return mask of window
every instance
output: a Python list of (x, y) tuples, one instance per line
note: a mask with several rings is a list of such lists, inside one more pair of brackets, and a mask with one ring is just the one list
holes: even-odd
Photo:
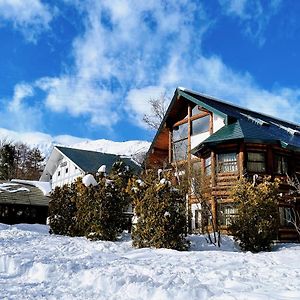
[(247, 166), (247, 170), (251, 172), (266, 172), (266, 160), (265, 153), (257, 152), (248, 152)]
[(219, 204), (219, 211), (218, 209), (219, 215), (219, 224), (222, 225), (228, 226), (231, 224), (231, 220), (237, 215), (237, 210), (236, 205), (235, 203), (232, 203), (228, 204)]
[(173, 161), (178, 161), (185, 160), (187, 159), (188, 139), (187, 137), (188, 133), (188, 125), (189, 124), (185, 123), (181, 125), (173, 128)]
[(210, 117), (208, 114), (207, 116), (203, 117), (197, 119), (192, 121), (192, 135), (196, 135), (201, 133), (209, 131)]
[(288, 170), (288, 158), (285, 156), (279, 155), (275, 155), (275, 173), (280, 174), (287, 174)]
[(205, 157), (204, 164), (204, 173), (206, 176), (210, 176), (211, 174), (211, 158), (210, 156), (206, 158)]
[(221, 153), (223, 154), (218, 154), (218, 171), (219, 173), (230, 172), (236, 172), (237, 170), (237, 157), (236, 153)]
[(289, 207), (279, 207), (279, 213), (280, 221), (280, 225), (286, 227), (293, 227), (293, 223), (295, 219), (295, 214), (293, 208)]
[(60, 171), (58, 171), (58, 178), (60, 175)]
[(68, 173), (68, 168), (66, 168), (65, 171), (65, 173)]

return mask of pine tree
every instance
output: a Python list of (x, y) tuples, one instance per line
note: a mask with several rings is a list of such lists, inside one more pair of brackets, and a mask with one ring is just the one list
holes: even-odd
[(26, 160), (27, 179), (35, 180), (39, 179), (40, 176), (42, 172), (44, 159), (45, 159), (40, 150), (36, 147), (34, 148), (29, 150)]
[(231, 196), (235, 203), (237, 203), (237, 216), (232, 219), (232, 223), (229, 228), (235, 239), (239, 244), (242, 250), (256, 252), (263, 251), (271, 249), (272, 242), (276, 236), (279, 224), (278, 207), (278, 181), (272, 182), (268, 179), (266, 179), (256, 187), (245, 179), (241, 179), (234, 188)]
[(0, 179), (7, 180), (9, 180), (13, 178), (15, 162), (14, 157), (15, 159), (15, 149), (14, 145), (8, 142), (3, 142), (5, 143), (1, 143), (0, 150)]

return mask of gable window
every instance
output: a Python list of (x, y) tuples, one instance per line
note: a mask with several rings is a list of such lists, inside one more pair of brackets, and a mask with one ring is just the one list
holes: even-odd
[(211, 158), (210, 156), (206, 158), (205, 157), (204, 164), (204, 173), (206, 176), (210, 176), (211, 174)]
[(66, 168), (65, 171), (65, 173), (68, 173), (68, 168)]
[(288, 158), (285, 156), (279, 155), (275, 155), (275, 173), (280, 174), (287, 174), (288, 170)]
[(204, 132), (208, 132), (209, 131), (210, 117), (209, 115), (193, 120), (192, 123), (192, 135), (196, 135)]
[(58, 171), (58, 178), (60, 175), (60, 171)]
[(235, 172), (238, 170), (237, 165), (237, 157), (236, 153), (221, 153), (223, 154), (218, 154), (217, 158), (217, 162), (218, 172), (220, 173), (231, 172)]
[(189, 124), (185, 123), (181, 125), (173, 128), (173, 161), (178, 161), (185, 160), (187, 159), (188, 139), (188, 125)]
[(248, 152), (247, 157), (247, 170), (251, 172), (266, 172), (266, 158), (265, 153), (259, 152)]

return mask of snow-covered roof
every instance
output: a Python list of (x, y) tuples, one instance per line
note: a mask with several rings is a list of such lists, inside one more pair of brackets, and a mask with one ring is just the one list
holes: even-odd
[(44, 196), (48, 193), (45, 184), (43, 189), (41, 184), (39, 189), (34, 183), (38, 182), (32, 182), (24, 180), (15, 180), (10, 182), (0, 181), (0, 204), (16, 204), (25, 205), (44, 206), (48, 206), (49, 202), (49, 197)]

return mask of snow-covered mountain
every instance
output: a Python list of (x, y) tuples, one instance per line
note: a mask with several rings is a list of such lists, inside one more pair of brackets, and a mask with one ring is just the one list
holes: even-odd
[(5, 140), (13, 142), (22, 142), (27, 144), (31, 147), (38, 147), (45, 156), (48, 157), (54, 145), (66, 146), (81, 149), (102, 152), (133, 157), (139, 162), (148, 150), (150, 146), (150, 142), (138, 140), (132, 141), (119, 142), (115, 142), (110, 140), (101, 139), (97, 140), (92, 140), (66, 135), (52, 136), (44, 133), (38, 132), (20, 133), (6, 129), (0, 128), (0, 140)]

